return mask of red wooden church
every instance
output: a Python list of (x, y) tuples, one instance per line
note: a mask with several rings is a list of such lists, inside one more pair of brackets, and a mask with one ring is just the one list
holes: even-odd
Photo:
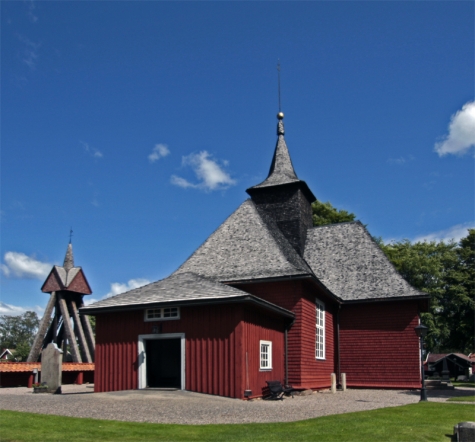
[(396, 271), (361, 223), (353, 222), (312, 228), (311, 203), (316, 200), (311, 190), (295, 173), (284, 137), (283, 114), (279, 113), (277, 144), (268, 177), (261, 183), (246, 190), (250, 197), (168, 278), (82, 308), (83, 314), (96, 315), (95, 392), (155, 387), (170, 387), (243, 399), (247, 390), (252, 390), (251, 397), (261, 396), (267, 380), (279, 380), (298, 389), (321, 389), (330, 387), (331, 373), (346, 374), (349, 387), (416, 388), (420, 386), (420, 365), (419, 341), (413, 329), (419, 324), (419, 314), (428, 307), (428, 295), (415, 290)]

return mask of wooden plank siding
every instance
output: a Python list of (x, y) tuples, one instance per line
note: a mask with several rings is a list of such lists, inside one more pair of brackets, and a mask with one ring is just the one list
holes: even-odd
[[(242, 324), (243, 332), (243, 341), (244, 343), (241, 368), (243, 375), (243, 379), (242, 392), (249, 387), (252, 391), (252, 397), (257, 397), (262, 396), (267, 386), (266, 381), (277, 380), (284, 383), (285, 375), (285, 370), (284, 363), (285, 359), (284, 336), (285, 323), (281, 319), (266, 315), (261, 312), (253, 310), (245, 309), (244, 314), (244, 320)], [(260, 370), (260, 340), (272, 341), (272, 370)], [(249, 385), (247, 385), (246, 378), (246, 352), (248, 357), (248, 371)]]
[[(238, 287), (254, 295), (294, 312), (296, 316), (296, 320), (288, 334), (288, 364), (289, 382), (295, 389), (319, 389), (328, 388), (331, 383), (331, 373), (335, 372), (336, 366), (335, 344), (336, 328), (336, 322), (335, 313), (338, 306), (333, 301), (317, 290), (316, 286), (298, 281), (284, 281), (254, 284), (239, 285)], [(315, 355), (315, 334), (316, 318), (315, 301), (316, 297), (325, 303), (325, 341), (326, 355), (325, 360), (316, 360)]]
[[(284, 320), (259, 310), (250, 310), (241, 305), (232, 305), (203, 306), (195, 307), (181, 307), (179, 320), (160, 321), (148, 322), (144, 321), (144, 310), (101, 314), (96, 316), (96, 362), (95, 391), (100, 392), (138, 389), (138, 336), (142, 334), (151, 334), (153, 326), (160, 326), (162, 334), (173, 333), (185, 333), (185, 389), (191, 391), (237, 398), (243, 398), (246, 387), (246, 376), (245, 355), (247, 350), (248, 354), (249, 383), (254, 396), (260, 396), (265, 385), (265, 380), (284, 379)], [(269, 372), (259, 372), (259, 340), (268, 340), (273, 342), (273, 370)]]
[(347, 376), (347, 385), (351, 387), (395, 388), (420, 388), (420, 365), (419, 340), (415, 333), (414, 329), (418, 324), (418, 305), (416, 301), (368, 303), (353, 305), (343, 305), (341, 310), (340, 323), (341, 351), (341, 372), (345, 372)]

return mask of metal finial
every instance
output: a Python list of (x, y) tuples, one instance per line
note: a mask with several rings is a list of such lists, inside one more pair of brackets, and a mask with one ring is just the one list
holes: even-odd
[(71, 244), (72, 240), (73, 232), (72, 228), (70, 228), (69, 239), (69, 244)]
[(278, 99), (279, 109), (279, 113), (281, 113), (281, 95), (280, 78), (280, 72), (281, 68), (280, 67), (280, 59), (278, 59), (277, 69), (278, 73)]

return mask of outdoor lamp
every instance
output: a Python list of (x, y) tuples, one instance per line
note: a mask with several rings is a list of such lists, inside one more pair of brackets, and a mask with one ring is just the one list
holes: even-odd
[(421, 324), (414, 328), (417, 335), (420, 339), (421, 357), (421, 376), (422, 380), (421, 395), (420, 401), (427, 401), (427, 395), (425, 385), (425, 377), (423, 361), (423, 351), (424, 337), (426, 336), (428, 329), (427, 327)]
[(428, 329), (427, 327), (421, 324), (416, 327), (415, 326), (415, 331), (418, 337), (423, 339), (426, 336)]

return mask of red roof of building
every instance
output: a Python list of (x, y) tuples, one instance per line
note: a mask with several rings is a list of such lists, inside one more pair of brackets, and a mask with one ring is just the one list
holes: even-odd
[[(0, 372), (30, 372), (34, 369), (38, 369), (38, 371), (41, 371), (41, 362), (2, 362), (0, 365)], [(75, 363), (67, 362), (62, 364), (62, 371), (94, 371), (95, 365), (94, 363)]]
[(430, 363), (435, 363), (439, 361), (447, 356), (453, 355), (472, 363), (475, 362), (475, 360), (470, 358), (467, 356), (463, 354), (459, 353), (453, 353), (439, 354), (431, 353), (428, 355), (427, 362)]

